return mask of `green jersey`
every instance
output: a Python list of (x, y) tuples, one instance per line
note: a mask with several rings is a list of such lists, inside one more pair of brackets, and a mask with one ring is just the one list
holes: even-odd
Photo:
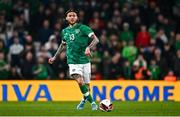
[(67, 43), (66, 44), (66, 49), (67, 63), (70, 64), (85, 64), (91, 61), (89, 59), (85, 54), (85, 50), (89, 43), (90, 42), (90, 38), (89, 38), (93, 33), (93, 32), (88, 26), (81, 24), (78, 23), (73, 26), (69, 26), (66, 28), (62, 30), (62, 34), (63, 42)]
[(36, 75), (35, 78), (39, 80), (43, 80), (47, 79), (48, 75), (48, 70), (46, 66), (42, 64), (38, 65), (33, 67), (33, 71), (40, 70), (41, 72)]

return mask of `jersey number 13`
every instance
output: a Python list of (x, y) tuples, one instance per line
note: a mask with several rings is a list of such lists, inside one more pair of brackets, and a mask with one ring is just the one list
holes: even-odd
[(70, 34), (69, 37), (72, 42), (75, 38), (74, 34)]

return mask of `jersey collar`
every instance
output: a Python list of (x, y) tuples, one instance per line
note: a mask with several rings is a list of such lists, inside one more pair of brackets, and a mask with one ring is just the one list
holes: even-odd
[(75, 24), (71, 26), (70, 24), (69, 28), (71, 28), (69, 29), (76, 28), (79, 26), (79, 23), (75, 23)]

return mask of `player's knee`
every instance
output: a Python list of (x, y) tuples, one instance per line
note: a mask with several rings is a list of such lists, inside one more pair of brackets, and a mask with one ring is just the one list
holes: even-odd
[(73, 74), (72, 76), (77, 82), (80, 86), (84, 84), (83, 77), (82, 79), (81, 75), (77, 74)]
[(84, 83), (83, 78), (79, 78), (76, 80), (80, 86), (84, 85)]
[(76, 80), (77, 79), (81, 77), (81, 75), (77, 74), (72, 74), (72, 76), (71, 74), (72, 78)]

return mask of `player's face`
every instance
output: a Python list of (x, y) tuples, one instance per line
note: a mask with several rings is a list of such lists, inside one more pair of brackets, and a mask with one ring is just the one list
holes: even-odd
[(78, 19), (77, 14), (74, 12), (69, 12), (66, 17), (66, 19), (70, 25), (72, 25), (76, 23)]

